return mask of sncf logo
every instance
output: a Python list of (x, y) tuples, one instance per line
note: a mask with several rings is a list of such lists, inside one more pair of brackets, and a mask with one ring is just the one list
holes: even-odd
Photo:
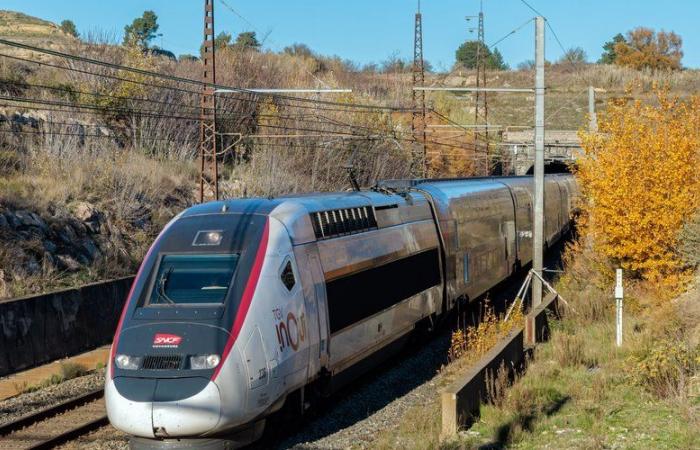
[(157, 333), (154, 337), (153, 343), (153, 347), (158, 347), (177, 348), (182, 340), (181, 336), (173, 335), (174, 334)]

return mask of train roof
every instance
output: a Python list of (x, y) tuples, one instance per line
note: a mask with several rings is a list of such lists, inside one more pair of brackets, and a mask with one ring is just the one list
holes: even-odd
[[(421, 189), (428, 191), (441, 190), (447, 188), (466, 188), (470, 192), (498, 189), (510, 185), (530, 183), (533, 176), (514, 176), (498, 177), (491, 176), (487, 177), (475, 177), (428, 179), (397, 179), (380, 181), (374, 188), (360, 191), (301, 193), (266, 198), (260, 197), (219, 200), (192, 206), (183, 212), (181, 216), (228, 213), (269, 215), (274, 209), (285, 203), (293, 203), (303, 207), (308, 213), (337, 209), (367, 206), (384, 207), (403, 204), (407, 202), (418, 201), (422, 199)], [(565, 176), (570, 178), (571, 174), (547, 174), (546, 178)]]
[(304, 206), (308, 212), (315, 212), (327, 210), (367, 206), (381, 207), (404, 203), (408, 197), (414, 200), (422, 195), (418, 193), (405, 194), (401, 195), (388, 191), (363, 190), (359, 191), (320, 193), (314, 193), (295, 195), (289, 195), (271, 198), (242, 198), (214, 201), (192, 206), (183, 212), (183, 216), (187, 216), (207, 214), (230, 213), (259, 214), (267, 215), (284, 203), (293, 203)]

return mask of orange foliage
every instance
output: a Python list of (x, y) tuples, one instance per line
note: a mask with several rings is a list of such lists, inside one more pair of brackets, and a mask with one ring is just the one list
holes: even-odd
[(646, 68), (657, 69), (668, 69), (677, 70), (681, 68), (681, 60), (683, 56), (681, 37), (674, 33), (661, 31), (657, 33), (648, 28), (640, 27), (626, 33), (626, 41), (616, 43), (614, 49), (616, 55), (615, 64), (632, 67), (636, 69)]
[(663, 286), (681, 286), (687, 270), (677, 252), (679, 231), (700, 205), (700, 153), (700, 97), (683, 100), (671, 97), (664, 91), (658, 91), (653, 105), (639, 101), (615, 100), (610, 103), (606, 112), (599, 116), (599, 133), (580, 132), (584, 151), (578, 162), (577, 176), (585, 197), (583, 230), (596, 252), (613, 263), (631, 271), (635, 275)]

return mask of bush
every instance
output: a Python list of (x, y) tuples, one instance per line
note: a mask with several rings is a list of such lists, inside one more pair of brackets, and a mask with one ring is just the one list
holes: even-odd
[(616, 100), (610, 103), (605, 113), (599, 116), (599, 133), (581, 133), (583, 153), (578, 162), (577, 177), (586, 200), (582, 205), (585, 213), (582, 235), (590, 241), (595, 253), (615, 266), (621, 266), (634, 276), (653, 282), (662, 287), (669, 287), (666, 294), (670, 297), (688, 278), (684, 263), (678, 255), (678, 234), (684, 223), (693, 215), (700, 205), (700, 179), (697, 175), (697, 168), (700, 163), (700, 129), (696, 125), (700, 119), (700, 96), (685, 100), (669, 97), (666, 91), (657, 91), (655, 103), (644, 103), (640, 101)]
[(631, 375), (635, 382), (657, 397), (664, 398), (678, 396), (683, 394), (688, 379), (696, 374), (700, 368), (700, 352), (698, 348), (692, 349), (685, 343), (668, 339), (656, 343), (640, 355), (631, 359)]
[(68, 380), (82, 376), (88, 373), (87, 368), (81, 364), (77, 363), (67, 362), (62, 362), (60, 365), (60, 375), (63, 379), (63, 381)]

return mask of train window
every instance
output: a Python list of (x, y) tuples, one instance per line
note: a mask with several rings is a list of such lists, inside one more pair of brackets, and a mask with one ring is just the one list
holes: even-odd
[(210, 254), (208, 255), (165, 255), (160, 262), (149, 298), (149, 305), (188, 304), (222, 304), (230, 287), (239, 258), (239, 254)]
[(469, 283), (469, 254), (465, 254), (463, 260), (463, 274), (464, 282), (465, 284)]
[(281, 280), (284, 285), (290, 292), (294, 287), (296, 283), (294, 273), (291, 262), (288, 259), (281, 273)]

